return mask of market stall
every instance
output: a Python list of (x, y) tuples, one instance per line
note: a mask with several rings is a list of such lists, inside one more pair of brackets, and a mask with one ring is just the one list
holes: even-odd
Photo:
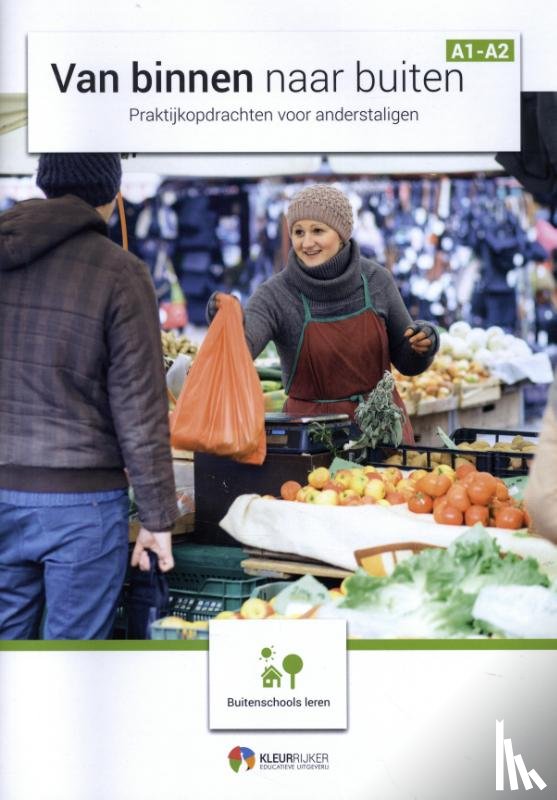
[[(300, 187), (312, 182), (333, 182), (349, 196), (356, 218), (355, 237), (366, 256), (377, 260), (391, 272), (412, 316), (434, 320), (442, 329), (440, 350), (429, 370), (411, 378), (393, 371), (416, 435), (415, 447), (388, 447), (366, 460), (377, 469), (400, 468), (406, 481), (412, 471), (453, 465), (462, 458), (499, 479), (526, 478), (537, 436), (526, 421), (525, 387), (545, 387), (552, 381), (550, 330), (535, 309), (538, 294), (552, 272), (550, 245), (554, 219), (511, 179), (498, 173), (491, 157), (459, 159), (451, 172), (446, 156), (436, 158), (444, 174), (434, 174), (435, 158), (399, 157), (389, 164), (389, 177), (371, 177), (363, 162), (350, 160), (350, 174), (331, 174), (341, 168), (335, 157), (263, 158), (236, 160), (142, 156), (128, 159), (124, 188), (131, 248), (148, 263), (159, 297), (170, 412), (174, 409), (188, 372), (206, 335), (205, 307), (212, 290), (231, 292), (244, 302), (262, 282), (281, 269), (289, 242), (282, 219), (286, 203)], [(360, 564), (357, 553), (373, 547), (390, 547), (409, 541), (450, 549), (464, 528), (436, 523), (430, 514), (418, 517), (403, 504), (370, 503), (364, 508), (319, 508), (294, 500), (274, 502), (261, 496), (280, 497), (281, 486), (290, 479), (305, 487), (309, 473), (330, 467), (349, 437), (342, 420), (328, 426), (331, 441), (308, 438), (308, 430), (292, 432), (279, 417), (287, 396), (276, 351), (270, 346), (256, 361), (268, 418), (266, 431), (267, 457), (262, 465), (243, 464), (212, 454), (175, 449), (175, 474), (182, 517), (174, 532), (180, 568), (169, 576), (171, 610), (189, 621), (203, 622), (223, 611), (236, 614), (246, 600), (271, 598), (281, 581), (295, 584), (297, 576), (319, 580), (331, 591)], [(502, 551), (537, 560), (544, 575), (554, 574), (553, 546), (520, 528), (519, 536), (488, 523), (487, 535)], [(13, 177), (0, 180), (0, 201), (4, 207), (38, 193), (30, 177)], [(504, 314), (499, 325), (493, 311), (507, 303), (514, 307), (512, 320)], [(139, 524), (132, 511), (129, 536), (133, 542)], [(504, 285), (487, 285), (481, 280), (504, 275)], [(17, 171), (30, 173), (35, 163), (29, 158)], [(491, 302), (487, 309), (476, 301), (483, 291)], [(187, 317), (172, 316), (180, 303)], [(118, 225), (113, 224), (110, 234), (118, 240)], [(22, 137), (21, 127), (6, 136)], [(439, 430), (450, 438), (449, 445), (439, 437)], [(505, 247), (498, 240), (506, 232)]]

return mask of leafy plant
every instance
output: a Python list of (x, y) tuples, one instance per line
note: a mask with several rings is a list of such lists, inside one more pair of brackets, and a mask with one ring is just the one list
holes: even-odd
[(369, 447), (374, 448), (380, 443), (398, 447), (402, 441), (402, 428), (404, 421), (403, 411), (395, 404), (393, 397), (393, 391), (395, 387), (395, 379), (389, 371), (385, 371), (384, 376), (366, 398), (361, 401), (355, 410), (355, 419), (362, 432), (361, 436), (353, 445), (354, 449)]
[(335, 444), (332, 430), (322, 423), (314, 421), (309, 425), (309, 436), (312, 441), (323, 444), (328, 451), (335, 457), (340, 456), (342, 449)]
[(479, 524), (460, 536), (446, 549), (428, 548), (400, 562), (389, 577), (373, 577), (360, 570), (346, 581), (347, 594), (341, 607), (383, 614), (393, 628), (404, 621), (407, 631), (419, 631), (428, 636), (458, 636), (491, 633), (490, 629), (473, 616), (472, 610), (479, 592), (486, 586), (549, 586), (549, 579), (540, 570), (537, 561), (532, 558), (520, 558), (511, 552), (502, 556), (497, 542)]

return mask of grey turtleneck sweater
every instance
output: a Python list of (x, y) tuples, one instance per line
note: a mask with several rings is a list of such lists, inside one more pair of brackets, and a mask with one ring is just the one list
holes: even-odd
[(338, 254), (318, 267), (305, 267), (291, 249), (286, 267), (261, 285), (247, 303), (245, 310), (245, 335), (252, 356), (256, 358), (270, 340), (275, 342), (280, 359), (285, 386), (293, 368), (298, 344), (304, 321), (304, 310), (300, 294), (307, 296), (313, 318), (345, 315), (363, 309), (365, 301), (361, 274), (365, 274), (369, 286), (371, 302), (375, 311), (385, 322), (389, 344), (391, 361), (400, 372), (406, 375), (415, 375), (424, 371), (431, 363), (438, 346), (438, 336), (436, 331), (431, 352), (424, 356), (414, 353), (403, 333), (413, 323), (393, 278), (389, 271), (377, 263), (361, 256), (358, 244), (351, 239)]

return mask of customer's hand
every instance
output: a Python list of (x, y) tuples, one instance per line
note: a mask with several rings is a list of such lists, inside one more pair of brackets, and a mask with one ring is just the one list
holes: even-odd
[(141, 526), (131, 558), (131, 566), (138, 566), (141, 571), (149, 571), (150, 567), (149, 557), (147, 551), (150, 550), (157, 556), (159, 568), (161, 572), (166, 572), (170, 570), (174, 567), (174, 559), (172, 553), (171, 534), (169, 531), (165, 532), (151, 532)]
[(427, 355), (433, 346), (433, 342), (434, 332), (432, 326), (425, 323), (415, 323), (406, 329), (404, 336), (408, 339), (412, 350), (421, 355)]

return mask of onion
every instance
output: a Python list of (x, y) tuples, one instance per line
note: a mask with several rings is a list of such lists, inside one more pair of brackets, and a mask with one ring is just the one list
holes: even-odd
[(452, 336), (457, 337), (461, 339), (465, 339), (471, 331), (471, 326), (466, 322), (462, 321), (458, 321), (450, 325), (449, 332)]
[(442, 353), (448, 353), (448, 354), (452, 353), (452, 345), (454, 340), (452, 336), (448, 333), (443, 331), (440, 335), (440, 345), (439, 352)]
[(490, 326), (486, 332), (488, 342), (492, 337), (497, 336), (499, 337), (504, 335), (504, 333), (503, 329), (498, 326)]

